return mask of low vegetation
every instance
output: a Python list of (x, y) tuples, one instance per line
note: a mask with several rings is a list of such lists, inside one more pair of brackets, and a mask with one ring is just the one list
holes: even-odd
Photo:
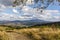
[[(0, 26), (0, 40), (13, 40), (13, 39), (11, 39), (11, 36), (7, 35), (8, 33), (16, 33), (17, 36), (18, 34), (21, 35), (21, 34), (24, 35), (24, 37), (22, 39), (24, 39), (25, 36), (27, 38), (27, 40), (60, 40), (60, 25), (57, 24), (52, 24), (53, 25), (33, 26), (33, 27), (28, 27), (28, 28), (21, 28), (20, 29), (18, 28), (18, 29), (12, 27), (4, 27), (4, 26)], [(19, 39), (16, 37), (17, 40)], [(14, 35), (15, 35), (15, 34)], [(10, 38), (10, 39), (9, 38)], [(21, 39), (20, 40), (21, 40)]]

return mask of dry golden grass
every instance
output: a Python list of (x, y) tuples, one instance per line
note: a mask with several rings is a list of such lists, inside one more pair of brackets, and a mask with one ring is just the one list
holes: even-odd
[[(60, 40), (60, 28), (56, 28), (53, 24), (51, 27), (39, 27), (33, 28), (35, 27), (31, 28), (27, 28), (19, 29), (15, 29), (11, 30), (11, 28), (7, 28), (7, 29), (6, 31), (6, 27), (0, 27), (0, 40), (9, 40), (9, 36), (8, 38), (9, 35), (7, 35), (8, 31), (10, 34), (10, 32), (17, 33), (16, 35), (20, 34), (21, 36), (21, 34), (26, 36), (23, 36), (29, 38), (32, 40)], [(4, 31), (1, 31), (2, 30)], [(18, 39), (17, 38), (17, 40), (18, 40)]]
[(0, 31), (0, 40), (9, 40), (8, 36), (5, 31)]
[(17, 30), (14, 30), (19, 33), (25, 34), (30, 38), (34, 40), (60, 40), (60, 29), (58, 28), (52, 28), (46, 27), (48, 28), (29, 28)]

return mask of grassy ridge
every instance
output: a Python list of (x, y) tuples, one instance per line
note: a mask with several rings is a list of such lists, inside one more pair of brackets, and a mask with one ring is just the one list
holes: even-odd
[[(54, 25), (47, 25), (39, 26), (35, 26), (26, 28), (22, 28), (18, 29), (20, 28), (16, 28), (8, 27), (0, 26), (0, 40), (11, 40), (8, 38), (10, 38), (8, 34), (7, 36), (8, 31), (10, 34), (10, 32), (17, 33), (16, 35), (20, 34), (21, 36), (21, 34), (26, 36), (23, 36), (28, 38), (28, 40), (30, 39), (31, 40), (60, 40), (60, 25), (55, 24), (57, 25), (52, 24)], [(17, 37), (15, 38), (18, 40)], [(15, 35), (15, 34), (14, 33), (14, 35)], [(24, 39), (24, 38), (23, 37), (23, 39)]]

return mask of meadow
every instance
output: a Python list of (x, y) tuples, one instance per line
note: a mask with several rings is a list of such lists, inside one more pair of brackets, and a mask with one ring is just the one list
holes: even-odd
[(46, 25), (38, 26), (26, 27), (14, 27), (16, 28), (9, 26), (2, 26), (4, 25), (0, 26), (0, 40), (60, 40), (60, 25), (58, 24), (53, 24), (51, 25)]

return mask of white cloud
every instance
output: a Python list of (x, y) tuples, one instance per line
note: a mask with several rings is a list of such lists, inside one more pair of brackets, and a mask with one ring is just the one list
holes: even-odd
[(3, 20), (14, 20), (14, 17), (17, 17), (15, 15), (6, 13), (1, 13), (0, 15), (0, 19)]
[(0, 16), (0, 20), (11, 20), (9, 21), (14, 20), (29, 20), (33, 17), (21, 16), (17, 15), (19, 14), (11, 14), (5, 13), (1, 13)]
[(0, 13), (3, 12), (6, 7), (2, 4), (0, 4)]
[[(60, 13), (59, 11), (54, 10), (52, 11), (52, 10), (48, 10), (48, 11), (44, 10), (44, 12), (42, 14), (39, 14), (37, 13), (38, 15), (36, 15), (36, 13), (35, 14), (37, 18), (41, 20), (41, 19), (46, 21), (59, 21), (60, 20), (60, 16), (59, 16), (60, 15), (59, 13)], [(58, 15), (59, 14), (59, 15)]]
[(45, 10), (45, 12), (52, 13), (50, 12), (55, 13), (59, 12), (59, 10)]
[(1, 4), (0, 3), (0, 8), (6, 8), (5, 5)]
[[(55, 21), (60, 20), (60, 16), (54, 16), (54, 12), (53, 14), (49, 12), (44, 12), (44, 14), (37, 13), (39, 12), (35, 10), (35, 12), (30, 11), (32, 12), (31, 13), (27, 12), (25, 12), (21, 15), (17, 14), (13, 14), (3, 13), (3, 11), (0, 15), (0, 19), (3, 20), (30, 20), (36, 18), (41, 20), (42, 18), (42, 20), (51, 21)], [(14, 9), (13, 8), (14, 13), (18, 13), (18, 11)]]
[(56, 19), (60, 19), (60, 16), (52, 16)]
[(15, 13), (20, 13), (15, 9), (13, 9), (14, 14)]

